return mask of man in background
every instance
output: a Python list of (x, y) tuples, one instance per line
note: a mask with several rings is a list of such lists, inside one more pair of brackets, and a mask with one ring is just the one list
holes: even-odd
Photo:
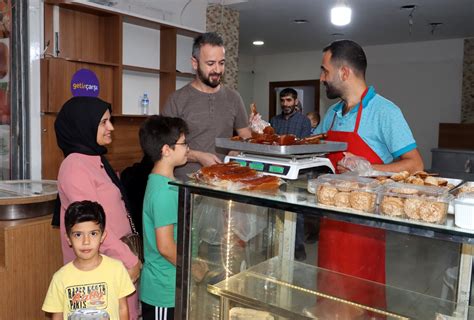
[[(277, 134), (282, 135), (292, 134), (299, 138), (304, 138), (311, 135), (311, 121), (297, 109), (299, 102), (297, 94), (297, 91), (292, 88), (284, 88), (279, 95), (282, 112), (271, 119), (270, 123)], [(306, 253), (304, 243), (304, 216), (301, 214), (297, 214), (296, 236), (295, 243), (295, 259), (300, 261), (306, 259)]]

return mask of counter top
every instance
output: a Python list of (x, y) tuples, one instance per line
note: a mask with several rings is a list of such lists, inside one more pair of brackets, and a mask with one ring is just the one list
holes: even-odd
[(245, 203), (277, 209), (296, 212), (308, 215), (328, 217), (332, 219), (364, 225), (382, 229), (432, 238), (447, 240), (460, 243), (474, 244), (474, 230), (460, 228), (454, 225), (454, 215), (448, 214), (447, 222), (444, 224), (435, 224), (421, 221), (417, 221), (382, 215), (362, 212), (351, 209), (331, 207), (319, 204), (316, 201), (315, 195), (310, 193), (303, 187), (305, 184), (300, 181), (289, 181), (281, 186), (276, 192), (261, 192), (237, 190), (225, 190), (225, 189), (191, 181), (185, 182), (175, 181), (170, 183), (183, 188), (194, 194), (208, 195), (216, 198), (232, 200)]
[(52, 213), (54, 209), (55, 201), (57, 197), (57, 185), (56, 181), (50, 180), (12, 180), (8, 181), (0, 181), (0, 220), (12, 220), (32, 218)]

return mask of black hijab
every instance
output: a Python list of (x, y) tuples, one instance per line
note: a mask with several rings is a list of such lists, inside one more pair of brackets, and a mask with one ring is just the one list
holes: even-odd
[[(120, 191), (127, 210), (129, 211), (130, 206), (123, 187), (118, 177), (108, 161), (104, 156), (107, 152), (107, 148), (97, 143), (97, 132), (101, 118), (108, 109), (111, 113), (111, 105), (108, 103), (96, 97), (73, 97), (66, 102), (58, 114), (55, 123), (55, 129), (58, 146), (63, 152), (65, 157), (72, 153), (79, 153), (87, 155), (96, 155), (100, 156), (103, 167), (113, 183), (118, 187)], [(60, 200), (58, 195), (52, 222), (52, 225), (59, 226), (60, 222)]]

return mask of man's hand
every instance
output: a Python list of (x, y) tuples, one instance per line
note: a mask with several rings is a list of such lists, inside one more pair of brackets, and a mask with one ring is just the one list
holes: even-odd
[(218, 163), (222, 163), (222, 161), (215, 154), (194, 150), (190, 150), (188, 157), (191, 161), (198, 162), (203, 166), (208, 166), (213, 165)]
[(344, 152), (344, 158), (340, 160), (337, 164), (337, 169), (338, 173), (342, 173), (350, 171), (355, 171), (360, 173), (364, 173), (370, 171), (371, 171), (371, 166), (369, 162), (365, 158), (358, 156), (355, 155), (349, 152)]
[[(340, 160), (337, 164), (337, 168), (336, 169), (338, 173), (344, 173), (349, 171), (349, 169), (345, 167), (340, 164), (341, 161)], [(353, 154), (349, 152), (343, 152), (344, 156), (345, 157), (349, 156), (353, 156)]]
[(137, 264), (131, 268), (127, 270), (132, 281), (134, 283), (137, 281), (140, 275), (141, 267), (142, 269), (142, 264), (140, 260), (138, 260)]

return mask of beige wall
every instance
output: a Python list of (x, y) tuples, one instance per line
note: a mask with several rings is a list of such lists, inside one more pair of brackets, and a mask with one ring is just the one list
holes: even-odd
[(206, 31), (211, 31), (219, 33), (222, 37), (224, 41), (226, 50), (226, 70), (223, 79), (223, 83), (230, 88), (237, 90), (238, 80), (238, 60), (239, 38), (239, 12), (218, 4), (214, 4), (207, 7), (207, 16)]

